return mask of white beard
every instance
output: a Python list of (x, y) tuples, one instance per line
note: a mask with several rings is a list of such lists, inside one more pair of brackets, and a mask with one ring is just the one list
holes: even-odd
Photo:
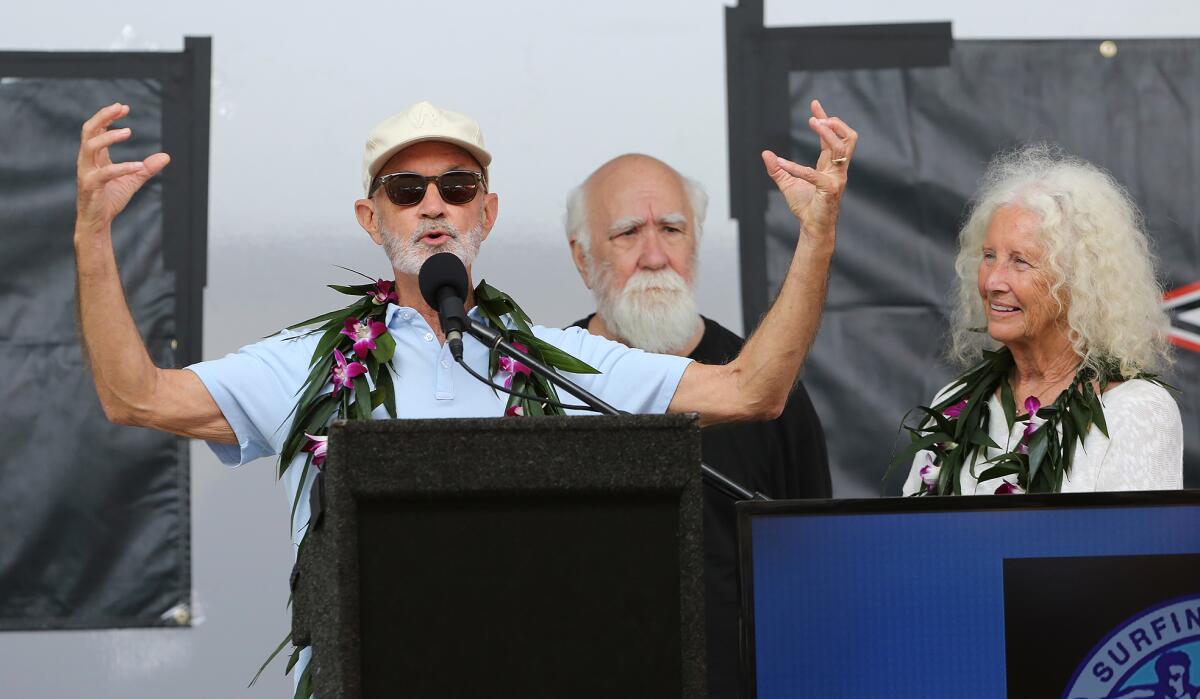
[(681, 276), (669, 267), (658, 270), (639, 270), (628, 279), (623, 289), (613, 291), (610, 268), (602, 263), (590, 265), (589, 274), (594, 281), (593, 289), (598, 311), (611, 331), (630, 346), (657, 353), (669, 353), (684, 350), (701, 326), (693, 290)]
[[(415, 276), (419, 274), (421, 267), (428, 258), (440, 252), (452, 252), (468, 267), (473, 263), (483, 240), (483, 225), (481, 221), (463, 234), (451, 223), (445, 219), (423, 219), (407, 242), (389, 230), (380, 222), (380, 232), (385, 250), (396, 272)], [(436, 248), (420, 242), (426, 233), (433, 230), (442, 230), (452, 239)]]

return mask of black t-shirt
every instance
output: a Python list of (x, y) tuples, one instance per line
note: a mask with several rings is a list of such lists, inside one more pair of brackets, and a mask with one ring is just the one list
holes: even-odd
[[(818, 416), (802, 384), (796, 385), (781, 416), (773, 421), (709, 426), (701, 430), (703, 461), (746, 488), (776, 498), (830, 498), (831, 484), (824, 435)], [(707, 659), (709, 698), (730, 699), (742, 696), (738, 673), (739, 653), (736, 522), (732, 499), (712, 486), (704, 488), (704, 523)], [(704, 318), (704, 334), (689, 358), (704, 364), (725, 364), (735, 358), (745, 343), (742, 338), (708, 318)], [(572, 325), (586, 329), (592, 315)]]

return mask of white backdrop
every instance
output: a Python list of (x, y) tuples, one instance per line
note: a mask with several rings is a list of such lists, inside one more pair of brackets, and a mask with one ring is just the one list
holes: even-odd
[[(180, 50), (183, 35), (212, 35), (214, 64), (208, 284), (205, 296), (205, 357), (212, 358), (341, 302), (321, 285), (345, 279), (333, 262), (383, 276), (387, 262), (352, 219), (363, 140), (373, 123), (421, 98), (472, 115), (480, 122), (493, 155), (493, 188), (501, 197), (500, 218), (476, 266), (477, 274), (515, 295), (540, 323), (561, 326), (590, 311), (590, 299), (570, 263), (561, 225), (564, 194), (598, 164), (621, 152), (642, 151), (660, 157), (707, 186), (712, 198), (701, 255), (700, 306), (705, 313), (737, 331), (741, 328), (735, 224), (728, 220), (728, 201), (723, 4), (720, 0), (613, 0), (584, 4), (544, 0), (342, 3), (158, 2), (80, 3), (7, 1), (0, 22), (0, 50)], [(266, 654), (288, 630), (287, 578), (292, 558), (286, 527), (288, 505), (268, 459), (230, 472), (197, 443), (192, 468), (193, 570), (197, 623), (192, 629), (0, 633), (0, 695), (16, 697), (290, 697), (291, 683), (274, 667), (253, 690), (242, 689)], [(935, 0), (898, 3), (876, 0), (854, 3), (767, 2), (769, 26), (952, 20), (958, 38), (1198, 36), (1200, 8), (1193, 3), (1148, 0), (1141, 3), (1021, 0), (992, 5)], [(526, 281), (512, 268), (516, 263), (532, 271)]]

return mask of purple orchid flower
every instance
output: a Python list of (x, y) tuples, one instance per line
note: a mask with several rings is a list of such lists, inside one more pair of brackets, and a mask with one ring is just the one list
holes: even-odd
[(522, 406), (518, 405), (514, 405), (507, 408), (505, 412), (505, 417), (519, 417), (524, 416), (524, 411)]
[(313, 454), (312, 463), (319, 468), (321, 468), (326, 458), (328, 436), (314, 435), (304, 433), (307, 440), (301, 450), (305, 452), (309, 452)]
[[(514, 376), (519, 373), (528, 376), (531, 374), (530, 368), (517, 360), (506, 356), (501, 356), (498, 361), (498, 369), (506, 374), (504, 384), (504, 388), (511, 389)], [(522, 344), (514, 342), (513, 346), (523, 352), (528, 352), (528, 348)]]
[(927, 454), (927, 464), (920, 469), (919, 474), (922, 482), (928, 492), (932, 493), (936, 489), (940, 474), (940, 465), (936, 464), (931, 454)]
[(994, 492), (995, 495), (1002, 495), (1023, 494), (1025, 491), (1017, 485), (1005, 480), (996, 489)]
[(373, 291), (369, 294), (373, 303), (377, 305), (384, 305), (390, 302), (398, 302), (398, 298), (394, 290), (394, 281), (379, 279), (376, 283)]
[(360, 321), (353, 317), (346, 319), (344, 328), (340, 333), (354, 340), (353, 349), (356, 356), (364, 359), (369, 351), (376, 349), (377, 345), (375, 339), (387, 331), (385, 324), (378, 321)]
[(963, 399), (963, 400), (944, 409), (943, 415), (948, 418), (958, 418), (967, 404), (967, 399)]
[(1031, 435), (1040, 427), (1040, 423), (1035, 422), (1036, 413), (1041, 407), (1040, 401), (1034, 396), (1030, 396), (1025, 401), (1024, 406), (1027, 413), (1026, 424), (1022, 437), (1017, 448), (1018, 453), (1024, 454), (1028, 453), (1028, 446)]
[(360, 362), (347, 362), (345, 356), (338, 350), (334, 348), (333, 352), (335, 363), (331, 370), (331, 379), (333, 386), (332, 394), (336, 396), (342, 387), (353, 390), (353, 378), (367, 373), (367, 367)]

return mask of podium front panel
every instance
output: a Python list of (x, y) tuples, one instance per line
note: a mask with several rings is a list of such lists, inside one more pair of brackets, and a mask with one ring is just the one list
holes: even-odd
[(313, 644), (314, 686), (318, 697), (342, 697), (616, 696), (701, 697), (705, 696), (699, 429), (688, 415), (356, 422), (334, 425), (320, 489), (320, 516), (301, 549), (293, 631)]
[[(678, 606), (679, 568), (676, 552), (677, 498), (632, 493), (627, 496), (527, 496), (472, 498), (360, 505), (359, 547), (361, 599), (375, 601), (362, 609), (362, 659), (364, 696), (384, 696), (399, 670), (407, 675), (402, 685), (416, 696), (440, 696), (448, 678), (426, 670), (445, 664), (447, 658), (471, 658), (463, 669), (481, 694), (503, 684), (506, 696), (539, 696), (551, 689), (577, 688), (580, 678), (606, 696), (679, 696), (681, 691), (681, 650)], [(467, 690), (467, 678), (459, 677), (459, 689)]]

